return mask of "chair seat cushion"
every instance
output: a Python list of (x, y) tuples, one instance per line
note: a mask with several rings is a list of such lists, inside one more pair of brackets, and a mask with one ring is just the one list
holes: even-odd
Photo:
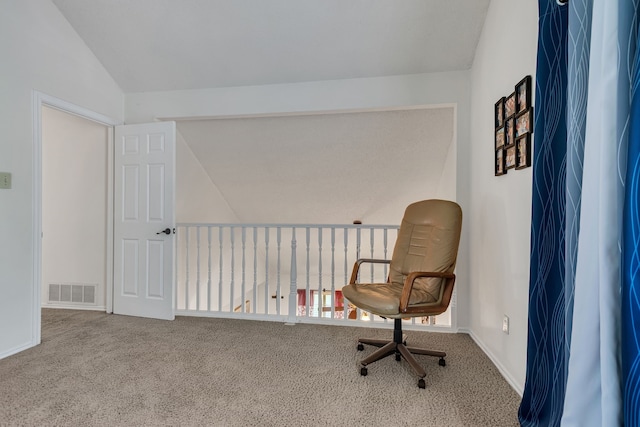
[[(401, 315), (399, 308), (403, 285), (399, 283), (375, 283), (371, 284), (350, 284), (342, 288), (343, 294), (348, 300), (361, 309), (382, 316), (397, 316)], [(413, 288), (409, 301), (409, 305), (418, 304), (432, 303), (437, 300), (429, 293), (420, 289)]]

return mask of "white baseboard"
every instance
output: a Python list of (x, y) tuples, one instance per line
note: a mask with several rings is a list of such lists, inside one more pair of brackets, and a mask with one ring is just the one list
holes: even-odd
[(54, 304), (41, 303), (41, 308), (52, 309), (59, 309), (76, 310), (99, 311), (106, 311), (106, 307), (102, 306), (88, 305), (62, 304), (58, 303)]
[(37, 345), (36, 343), (28, 342), (30, 343), (23, 344), (8, 350), (4, 352), (0, 353), (0, 360), (28, 349)]
[(522, 384), (513, 377), (499, 360), (489, 349), (471, 330), (464, 328), (459, 328), (458, 332), (463, 333), (467, 333), (472, 339), (481, 349), (493, 363), (501, 374), (505, 379), (518, 394), (522, 397), (524, 390), (524, 384)]

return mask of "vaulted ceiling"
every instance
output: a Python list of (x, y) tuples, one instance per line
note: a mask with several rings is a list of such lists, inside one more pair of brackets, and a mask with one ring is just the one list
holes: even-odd
[(54, 3), (126, 93), (286, 83), (462, 70), (470, 68), (490, 0), (90, 0), (53, 0)]

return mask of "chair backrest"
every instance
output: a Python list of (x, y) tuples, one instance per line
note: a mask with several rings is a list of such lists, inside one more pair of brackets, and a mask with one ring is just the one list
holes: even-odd
[[(407, 207), (404, 214), (394, 249), (390, 266), (389, 282), (402, 284), (408, 274), (419, 271), (453, 273), (456, 263), (462, 223), (462, 211), (459, 205), (455, 202), (443, 200), (427, 200), (414, 203)], [(409, 300), (411, 304), (429, 303), (442, 300), (444, 284), (443, 279), (429, 278), (418, 278), (414, 283), (414, 291), (416, 296)]]

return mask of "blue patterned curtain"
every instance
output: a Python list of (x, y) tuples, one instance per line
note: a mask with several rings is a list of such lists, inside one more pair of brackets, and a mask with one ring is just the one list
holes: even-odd
[(638, 26), (638, 2), (633, 1), (634, 17), (630, 30), (630, 40), (635, 40), (635, 48), (629, 44), (629, 52), (634, 56), (629, 62), (629, 75), (631, 79), (630, 96), (632, 100), (630, 116), (624, 211), (623, 230), (623, 252), (624, 256), (623, 273), (622, 300), (622, 376), (624, 411), (624, 422), (626, 426), (640, 426), (640, 276), (640, 198), (640, 94), (638, 90), (640, 83), (640, 44)]
[[(521, 424), (527, 426), (618, 426), (640, 426), (640, 279), (637, 274), (640, 270), (640, 119), (640, 55), (638, 51), (638, 0), (569, 0), (569, 6), (561, 6), (554, 0), (539, 0), (539, 27), (534, 166), (527, 378), (519, 416)], [(566, 116), (558, 112), (566, 107)]]
[(528, 340), (526, 382), (522, 402), (518, 412), (522, 426), (550, 426), (559, 424), (562, 414), (566, 382), (565, 319), (565, 239), (567, 128), (566, 122), (567, 80), (567, 7), (558, 5), (555, 0), (539, 0), (539, 24), (536, 81), (533, 168), (533, 186)]

